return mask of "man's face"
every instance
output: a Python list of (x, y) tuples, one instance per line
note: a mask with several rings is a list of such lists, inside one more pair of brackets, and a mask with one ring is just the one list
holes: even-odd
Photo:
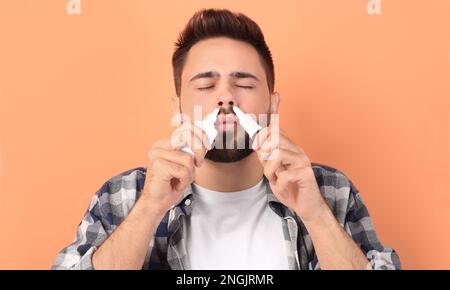
[(201, 106), (203, 119), (217, 107), (221, 109), (216, 124), (218, 135), (213, 149), (206, 154), (205, 158), (218, 162), (232, 162), (240, 160), (249, 155), (253, 151), (249, 148), (248, 141), (249, 137), (237, 122), (236, 116), (232, 110), (233, 105), (240, 107), (242, 111), (258, 116), (262, 114), (266, 115), (274, 111), (263, 65), (257, 51), (250, 45), (244, 42), (222, 37), (201, 40), (191, 48), (187, 56), (181, 78), (181, 91), (179, 100), (181, 112), (188, 115), (194, 121), (194, 106)]

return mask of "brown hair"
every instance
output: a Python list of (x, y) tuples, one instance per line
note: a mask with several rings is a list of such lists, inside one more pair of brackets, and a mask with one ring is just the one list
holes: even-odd
[(176, 48), (172, 58), (173, 73), (176, 92), (180, 97), (181, 85), (181, 76), (187, 54), (192, 46), (198, 42), (205, 39), (215, 37), (227, 37), (245, 42), (253, 46), (257, 51), (260, 57), (265, 70), (269, 91), (273, 93), (274, 87), (274, 67), (271, 53), (265, 41), (264, 36), (259, 26), (251, 19), (245, 15), (240, 13), (234, 13), (225, 9), (204, 9), (195, 13), (181, 33), (175, 44)]

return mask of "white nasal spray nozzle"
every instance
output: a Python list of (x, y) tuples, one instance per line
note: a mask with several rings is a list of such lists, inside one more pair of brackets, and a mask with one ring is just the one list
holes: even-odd
[(262, 127), (248, 114), (243, 113), (237, 106), (233, 106), (233, 110), (238, 118), (240, 124), (249, 135), (251, 139), (255, 136), (258, 131), (262, 129)]
[[(194, 124), (203, 130), (207, 136), (208, 140), (210, 143), (212, 145), (218, 133), (215, 127), (215, 123), (217, 119), (217, 116), (219, 112), (219, 108), (215, 108), (212, 112), (212, 113), (208, 114), (206, 118), (200, 121), (194, 121)], [(194, 153), (191, 148), (187, 146), (182, 146), (179, 150), (186, 152), (192, 155), (194, 155)]]
[(219, 112), (219, 108), (215, 108), (212, 113), (208, 114), (206, 118), (201, 121), (195, 121), (194, 124), (201, 128), (206, 134), (209, 141), (211, 145), (212, 145), (218, 133), (215, 127), (215, 123), (217, 119), (217, 116)]

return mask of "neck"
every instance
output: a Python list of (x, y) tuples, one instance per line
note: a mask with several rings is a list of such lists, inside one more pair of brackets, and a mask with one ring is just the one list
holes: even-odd
[(196, 176), (195, 183), (210, 190), (226, 192), (239, 191), (249, 188), (257, 184), (263, 176), (263, 168), (258, 159), (257, 154), (254, 152), (242, 160), (236, 162), (228, 163), (213, 162), (205, 159), (202, 166), (196, 169)]

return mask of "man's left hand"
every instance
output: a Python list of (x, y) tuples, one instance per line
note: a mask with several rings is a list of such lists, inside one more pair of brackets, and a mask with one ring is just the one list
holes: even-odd
[(264, 174), (270, 183), (271, 188), (276, 197), (286, 206), (294, 210), (304, 222), (312, 221), (320, 215), (327, 205), (321, 194), (309, 159), (301, 147), (294, 143), (280, 130), (269, 125), (256, 134), (253, 142), (252, 147), (257, 153), (260, 161), (264, 169)]

